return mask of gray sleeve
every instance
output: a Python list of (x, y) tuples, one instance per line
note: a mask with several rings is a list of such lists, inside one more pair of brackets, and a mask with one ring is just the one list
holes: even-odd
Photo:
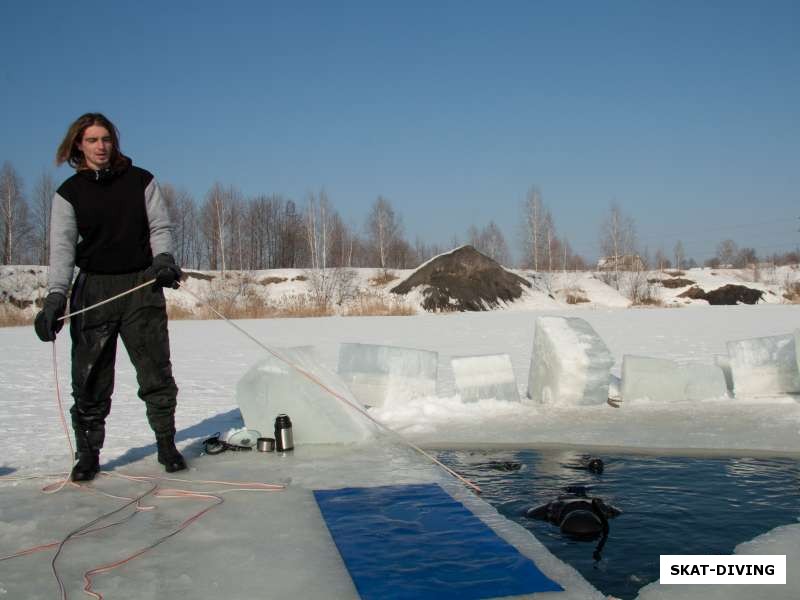
[(155, 178), (153, 178), (148, 185), (145, 191), (145, 198), (147, 215), (150, 231), (150, 243), (153, 256), (163, 253), (174, 255), (173, 227), (171, 223), (166, 205)]
[(57, 192), (53, 198), (51, 214), (50, 247), (48, 286), (49, 292), (57, 292), (67, 296), (67, 291), (72, 281), (73, 276), (78, 233), (75, 214), (72, 205), (61, 196)]

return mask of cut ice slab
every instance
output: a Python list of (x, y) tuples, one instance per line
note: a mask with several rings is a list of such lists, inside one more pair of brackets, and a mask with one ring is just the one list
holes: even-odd
[(735, 393), (737, 397), (800, 393), (800, 372), (796, 348), (797, 332), (796, 333), (727, 342)]
[(800, 333), (800, 329), (796, 329), (794, 332), (795, 354), (799, 373), (800, 371), (800, 349)]
[(273, 437), (275, 417), (280, 414), (287, 414), (291, 418), (294, 444), (315, 443), (348, 443), (365, 441), (375, 435), (376, 428), (367, 417), (359, 412), (360, 405), (337, 375), (318, 363), (306, 349), (277, 349), (276, 353), (285, 360), (269, 355), (251, 367), (237, 384), (236, 398), (247, 428), (257, 430), (265, 437)]
[(649, 400), (655, 402), (668, 402), (695, 401), (728, 397), (728, 390), (723, 369), (716, 364), (680, 363), (667, 359), (628, 355), (624, 355), (622, 370), (622, 399), (627, 402), (635, 400)]
[(342, 343), (339, 350), (338, 373), (357, 399), (365, 405), (379, 407), (397, 400), (403, 401), (420, 397), (435, 396), (438, 371), (438, 353), (426, 350), (389, 346), (354, 343)]
[(584, 319), (548, 316), (538, 317), (536, 321), (528, 385), (528, 396), (532, 399), (548, 404), (581, 405), (594, 405), (605, 404), (608, 399), (609, 375), (614, 359), (603, 341), (590, 325)]
[(454, 373), (455, 383), (462, 400), (467, 403), (485, 399), (494, 399), (515, 402), (520, 402), (519, 393), (509, 354), (498, 355), (490, 355), (455, 357), (451, 359), (451, 365)]

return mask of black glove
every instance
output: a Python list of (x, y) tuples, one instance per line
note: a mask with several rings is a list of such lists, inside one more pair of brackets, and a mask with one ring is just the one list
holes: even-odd
[(151, 265), (146, 271), (147, 278), (156, 278), (154, 285), (155, 288), (171, 287), (176, 290), (179, 286), (179, 282), (183, 275), (183, 273), (177, 265), (173, 256), (167, 253), (161, 253), (154, 257)]
[(34, 325), (37, 336), (43, 341), (54, 341), (57, 334), (63, 326), (64, 320), (59, 320), (65, 313), (67, 301), (63, 294), (56, 292), (51, 292), (46, 298), (44, 302), (43, 307), (36, 315)]

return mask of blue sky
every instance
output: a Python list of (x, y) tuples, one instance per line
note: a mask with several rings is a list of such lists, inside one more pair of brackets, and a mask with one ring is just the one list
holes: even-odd
[(713, 255), (716, 244), (727, 236), (764, 254), (791, 250), (800, 242), (800, 1), (636, 1), (500, 2), (136, 2), (4, 2), (0, 7), (0, 161), (12, 161), (29, 189), (44, 168), (63, 180), (70, 171), (52, 167), (55, 150), (69, 123), (84, 111), (104, 111), (121, 129), (123, 151), (163, 181), (188, 189), (199, 202), (215, 181), (239, 187), (245, 195), (279, 193), (299, 201), (323, 187), (346, 221), (360, 227), (377, 195), (387, 196), (402, 216), (408, 237), (445, 245), (457, 235), (463, 242), (467, 228), (496, 221), (516, 248), (520, 206), (530, 185), (538, 186), (560, 233), (586, 258), (597, 257), (600, 226), (614, 201), (634, 219), (642, 246), (670, 252), (678, 239), (698, 262)]

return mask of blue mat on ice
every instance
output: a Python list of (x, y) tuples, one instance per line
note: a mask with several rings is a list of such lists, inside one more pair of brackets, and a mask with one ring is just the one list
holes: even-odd
[(415, 484), (365, 488), (347, 488), (336, 490), (318, 490), (314, 493), (323, 516), (362, 600), (408, 599), (413, 600), (480, 599), (549, 591), (564, 591), (561, 586), (544, 576), (533, 562), (505, 541), (460, 503), (456, 501), (437, 484)]

